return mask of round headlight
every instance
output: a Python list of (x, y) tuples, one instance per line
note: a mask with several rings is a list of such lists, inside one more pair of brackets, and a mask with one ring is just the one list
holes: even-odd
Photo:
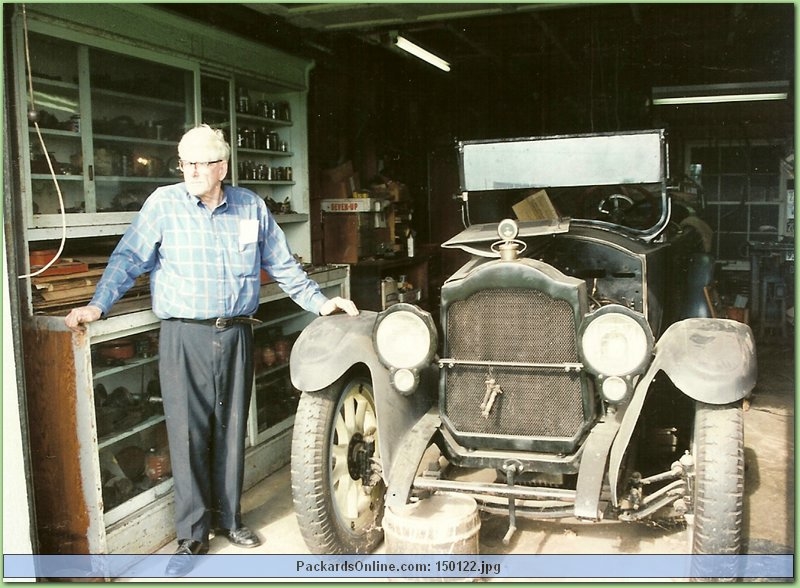
[(627, 384), (623, 378), (616, 376), (606, 378), (603, 382), (601, 389), (603, 397), (608, 401), (614, 403), (622, 401), (627, 394), (628, 390)]
[(412, 391), (416, 388), (418, 382), (416, 373), (410, 369), (403, 368), (395, 371), (392, 375), (392, 382), (395, 388), (402, 394), (406, 394)]
[(588, 370), (598, 375), (611, 376), (623, 376), (642, 371), (646, 366), (652, 352), (653, 340), (652, 334), (643, 317), (624, 307), (617, 305), (611, 305), (602, 308), (588, 318), (582, 330), (581, 349), (583, 358)]
[(374, 335), (375, 346), (381, 360), (386, 366), (398, 369), (404, 368), (408, 369), (420, 367), (430, 362), (435, 352), (437, 344), (436, 330), (430, 314), (410, 304), (400, 303), (392, 306), (379, 316), (375, 326)]

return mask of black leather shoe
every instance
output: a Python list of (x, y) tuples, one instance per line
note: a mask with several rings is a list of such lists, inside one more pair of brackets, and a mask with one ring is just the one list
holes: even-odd
[(175, 553), (170, 559), (165, 571), (166, 575), (172, 577), (180, 577), (184, 576), (192, 570), (196, 562), (196, 558), (194, 556), (206, 554), (209, 548), (208, 544), (195, 540), (183, 539), (179, 541), (179, 546)]
[(221, 529), (217, 529), (215, 534), (227, 537), (232, 544), (240, 547), (249, 548), (253, 548), (260, 545), (261, 541), (255, 533), (246, 526), (243, 525), (233, 530)]

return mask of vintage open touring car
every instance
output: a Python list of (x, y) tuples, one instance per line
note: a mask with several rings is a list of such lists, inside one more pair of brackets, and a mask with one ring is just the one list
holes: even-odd
[[(710, 316), (703, 289), (714, 279), (703, 226), (686, 206), (670, 198), (667, 139), (662, 129), (635, 132), (458, 142), (464, 206), (472, 193), (514, 199), (542, 189), (560, 215), (536, 220), (503, 219), (471, 225), (442, 246), (470, 252), (471, 259), (442, 285), (438, 320), (417, 306), (400, 302), (379, 313), (364, 310), (357, 318), (338, 315), (315, 319), (298, 338), (291, 356), (291, 381), (302, 393), (294, 427), (291, 470), (295, 509), (306, 544), (313, 553), (369, 553), (381, 542), (383, 509), (445, 491), (471, 494), (482, 509), (508, 515), (508, 542), (520, 517), (631, 522), (652, 520), (677, 522), (691, 531), (692, 554), (736, 554), (741, 550), (744, 484), (742, 403), (756, 384), (755, 344), (748, 325)], [(478, 470), (493, 474), (488, 479), (460, 474)]]

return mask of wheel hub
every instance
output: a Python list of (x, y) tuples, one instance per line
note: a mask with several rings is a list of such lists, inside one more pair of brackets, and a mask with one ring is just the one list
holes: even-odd
[(368, 486), (371, 475), (371, 460), (375, 451), (374, 439), (366, 438), (360, 433), (354, 433), (348, 445), (347, 460), (348, 471), (350, 476), (353, 480), (361, 479), (364, 484)]

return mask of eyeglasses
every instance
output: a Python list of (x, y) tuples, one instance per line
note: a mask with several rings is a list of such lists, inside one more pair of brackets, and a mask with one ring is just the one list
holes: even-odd
[(209, 161), (203, 162), (192, 162), (181, 160), (179, 160), (179, 166), (182, 171), (185, 171), (193, 168), (200, 171), (204, 171), (209, 169), (211, 165), (224, 161), (220, 159), (220, 160)]

